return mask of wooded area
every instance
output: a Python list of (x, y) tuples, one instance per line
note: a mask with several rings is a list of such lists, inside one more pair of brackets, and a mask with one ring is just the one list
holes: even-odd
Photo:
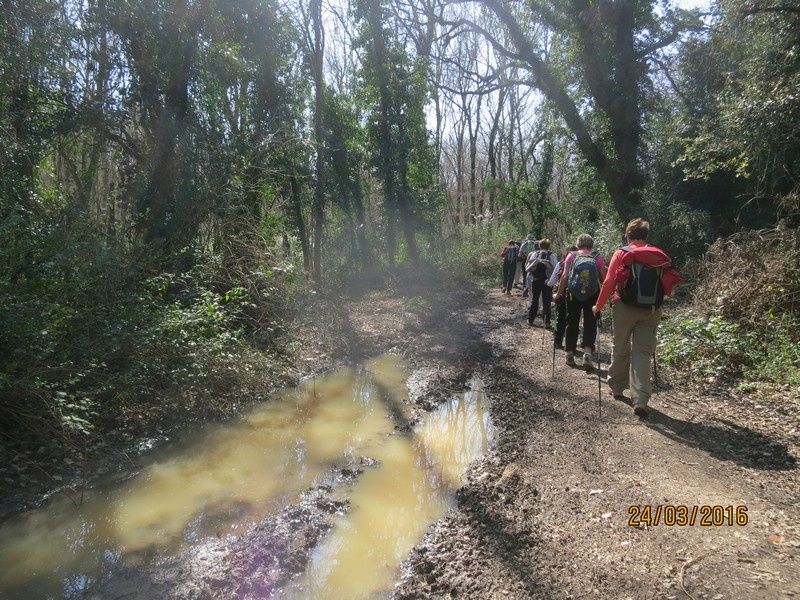
[(296, 303), (315, 291), (385, 278), (400, 264), (423, 264), (455, 268), (524, 231), (562, 241), (589, 230), (605, 252), (619, 245), (623, 221), (634, 215), (651, 220), (655, 239), (682, 263), (692, 263), (716, 237), (777, 224), (795, 232), (800, 206), (800, 12), (790, 4), (761, 0), (720, 0), (704, 11), (651, 0), (471, 0), (2, 0), (0, 67), (0, 409), (5, 442), (38, 441), (53, 434), (82, 435), (126, 405), (188, 389), (202, 397), (253, 370), (247, 353), (275, 345)]
[[(800, 7), (785, 0), (432, 0), (0, 0), (0, 597), (21, 598), (449, 598), (787, 598), (800, 589), (800, 482)], [(537, 238), (525, 294), (511, 291)], [(574, 241), (584, 254), (564, 252)]]

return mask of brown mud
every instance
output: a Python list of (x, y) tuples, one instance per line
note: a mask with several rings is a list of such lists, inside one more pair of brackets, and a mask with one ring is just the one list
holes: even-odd
[[(563, 352), (557, 354), (555, 380), (551, 376), (552, 347), (549, 335), (542, 349), (542, 329), (526, 327), (521, 299), (489, 292), (486, 312), (507, 322), (490, 336), (499, 358), (483, 371), (498, 437), (494, 451), (471, 469), (466, 483), (458, 492), (458, 506), (432, 528), (404, 565), (404, 574), (394, 593), (394, 598), (690, 598), (716, 600), (731, 598), (792, 598), (800, 595), (800, 481), (797, 462), (800, 453), (798, 398), (788, 399), (792, 407), (774, 407), (747, 396), (720, 389), (719, 395), (699, 397), (672, 374), (651, 400), (651, 417), (641, 422), (627, 404), (613, 400), (603, 385), (600, 406), (596, 376), (565, 366)], [(628, 526), (629, 505), (700, 505), (747, 506), (747, 526)], [(600, 352), (610, 350), (610, 334), (600, 335)]]
[[(523, 300), (449, 281), (434, 285), (439, 274), (401, 276), (390, 291), (325, 298), (314, 304), (299, 373), (321, 372), (389, 352), (402, 356), (409, 370), (407, 409), (396, 420), (397, 429), (408, 432), (423, 415), (466, 387), (473, 376), (483, 379), (495, 430), (493, 448), (473, 465), (449, 512), (432, 526), (404, 563), (392, 596), (396, 598), (708, 598), (792, 598), (800, 591), (800, 484), (797, 463), (800, 452), (800, 414), (797, 398), (783, 414), (745, 394), (696, 395), (670, 374), (651, 402), (652, 418), (641, 422), (627, 406), (603, 392), (601, 416), (596, 376), (564, 365), (562, 352), (557, 353), (556, 378), (551, 378), (552, 338), (540, 328), (528, 328)], [(283, 596), (308, 567), (310, 557), (337, 518), (351, 508), (336, 493), (374, 466), (366, 456), (338, 464), (326, 477), (281, 510), (243, 532), (198, 541), (175, 555), (137, 564), (112, 566), (99, 582), (75, 589), (74, 598), (267, 598)], [(747, 526), (699, 527), (628, 527), (629, 505), (747, 505)], [(610, 339), (605, 332), (599, 342), (607, 364)]]

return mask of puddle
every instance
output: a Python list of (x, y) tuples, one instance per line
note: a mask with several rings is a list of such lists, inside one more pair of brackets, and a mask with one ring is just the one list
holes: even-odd
[(396, 432), (394, 424), (407, 420), (406, 368), (397, 357), (385, 356), (369, 361), (359, 370), (345, 370), (306, 384), (252, 410), (239, 423), (206, 431), (177, 449), (156, 449), (150, 466), (122, 485), (99, 487), (87, 494), (79, 508), (66, 496), (55, 498), (43, 508), (21, 515), (0, 526), (0, 598), (75, 598), (100, 577), (121, 565), (134, 566), (157, 556), (168, 556), (205, 537), (239, 533), (296, 499), (335, 466), (368, 457), (378, 462), (336, 493), (352, 506), (313, 552), (307, 571), (290, 590), (288, 596), (324, 598), (364, 597), (390, 588), (401, 562), (432, 521), (443, 514), (468, 464), (484, 452), (493, 433), (480, 380), (473, 381), (469, 392), (456, 396), (426, 416), (414, 430)]
[(394, 436), (372, 450), (370, 455), (380, 461), (379, 467), (365, 471), (353, 485), (350, 495), (351, 510), (336, 523), (333, 530), (313, 554), (309, 567), (291, 597), (330, 599), (374, 597), (375, 592), (387, 591), (395, 581), (399, 565), (411, 549), (422, 537), (430, 523), (442, 516), (452, 500), (452, 492), (457, 488), (468, 465), (484, 453), (493, 434), (481, 381), (472, 380), (470, 392), (455, 397), (425, 417), (412, 436)]

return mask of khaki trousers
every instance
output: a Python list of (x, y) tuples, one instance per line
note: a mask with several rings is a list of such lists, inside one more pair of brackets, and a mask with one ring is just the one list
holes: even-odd
[(662, 313), (661, 309), (654, 310), (629, 306), (618, 301), (613, 304), (613, 338), (612, 361), (609, 370), (608, 382), (613, 394), (622, 394), (624, 389), (630, 388), (634, 406), (646, 407), (652, 393), (651, 359), (656, 348), (658, 327)]

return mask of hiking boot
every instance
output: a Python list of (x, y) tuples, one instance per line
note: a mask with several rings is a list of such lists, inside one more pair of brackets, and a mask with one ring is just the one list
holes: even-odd
[(525, 290), (524, 292), (523, 290), (522, 296), (523, 298), (527, 298), (529, 294), (527, 290)]
[(559, 350), (564, 350), (564, 346), (563, 342), (558, 342), (554, 344), (556, 349)]
[(574, 367), (576, 366), (575, 360), (572, 352), (567, 352), (565, 361), (567, 366)]
[(591, 373), (593, 370), (592, 356), (591, 353), (585, 352), (583, 355), (583, 367), (587, 372)]
[(546, 321), (544, 325), (545, 328), (549, 330), (552, 329), (552, 326), (550, 322), (548, 321)]
[(616, 393), (611, 389), (609, 387), (608, 392), (613, 398), (615, 400), (623, 402), (627, 402), (628, 400), (626, 396), (622, 393)]
[(641, 419), (645, 419), (648, 415), (648, 411), (646, 407), (639, 405), (638, 405), (634, 407), (634, 414), (640, 418)]

